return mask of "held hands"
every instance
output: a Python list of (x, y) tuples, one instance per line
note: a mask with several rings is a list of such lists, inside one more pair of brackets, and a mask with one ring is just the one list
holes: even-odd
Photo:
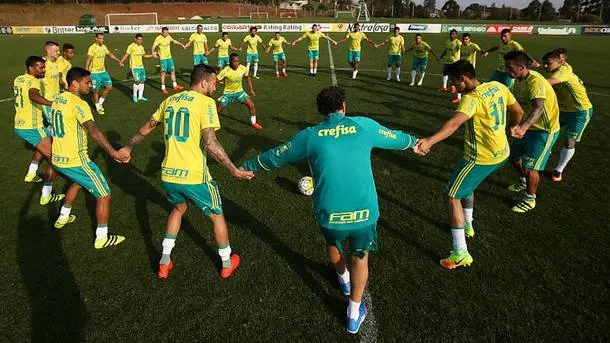
[(482, 57), (486, 57), (490, 54), (487, 52), (485, 52), (481, 54)]
[(426, 156), (429, 152), (432, 145), (429, 140), (428, 138), (424, 138), (418, 140), (413, 148), (414, 153), (415, 153), (421, 156)]
[(527, 130), (527, 128), (520, 125), (516, 125), (510, 128), (510, 133), (511, 137), (519, 139), (523, 138)]
[(119, 150), (114, 152), (111, 156), (116, 162), (121, 163), (127, 163), (130, 161), (131, 157), (131, 151), (126, 147), (124, 147)]
[(124, 67), (124, 62), (119, 62), (119, 66), (122, 67)]

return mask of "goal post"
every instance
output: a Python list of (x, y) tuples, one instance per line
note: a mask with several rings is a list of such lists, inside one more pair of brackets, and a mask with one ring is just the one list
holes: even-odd
[(153, 24), (158, 25), (158, 17), (156, 12), (149, 12), (147, 13), (109, 13), (105, 15), (105, 25), (109, 26), (114, 25), (144, 24)]
[(335, 18), (354, 18), (355, 14), (354, 15), (354, 11), (335, 11)]
[(250, 19), (269, 19), (269, 15), (268, 12), (250, 12), (249, 17), (250, 15)]

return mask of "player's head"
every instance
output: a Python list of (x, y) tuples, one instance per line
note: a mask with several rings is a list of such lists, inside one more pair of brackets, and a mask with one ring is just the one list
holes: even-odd
[(91, 75), (90, 71), (80, 67), (72, 67), (68, 72), (66, 78), (68, 86), (69, 91), (73, 93), (80, 95), (84, 95), (89, 94), (92, 87)]
[(42, 57), (38, 56), (29, 56), (25, 61), (25, 62), (27, 73), (37, 78), (44, 78), (46, 69), (45, 66), (45, 61)]
[(196, 28), (197, 32), (197, 33), (201, 34), (203, 31), (203, 27), (200, 23), (199, 26), (198, 24)]
[(560, 68), (563, 62), (561, 57), (561, 53), (557, 50), (553, 50), (553, 51), (546, 53), (543, 57), (543, 65), (544, 69), (548, 72), (551, 72), (556, 70)]
[(568, 52), (566, 48), (558, 48), (554, 50), (557, 51), (561, 56), (562, 62), (563, 62), (567, 61), (568, 57)]
[(360, 30), (360, 24), (358, 23), (354, 23), (353, 27), (353, 31), (355, 32), (359, 32)]
[(421, 33), (420, 35), (419, 33), (415, 35), (415, 40), (417, 44), (421, 43), (422, 39), (423, 39)]
[(222, 40), (227, 40), (228, 38), (228, 33), (226, 32), (222, 32), (222, 35), (221, 33)]
[(167, 27), (163, 27), (162, 26), (161, 33), (163, 37), (167, 37), (169, 34), (169, 28)]
[(471, 37), (470, 33), (465, 33), (462, 35), (462, 39), (463, 43), (467, 45), (470, 44), (472, 38)]
[(251, 26), (253, 27), (250, 27), (249, 31), (251, 36), (255, 36), (257, 32), (257, 28), (255, 26)]
[(398, 36), (400, 33), (400, 29), (397, 25), (395, 28), (394, 26), (393, 32), (395, 36)]
[(62, 48), (63, 52), (62, 54), (66, 60), (71, 61), (75, 54), (75, 49), (73, 45), (70, 43), (64, 43)]
[(275, 32), (274, 35), (275, 39), (279, 39), (281, 35), (280, 36), (280, 32)]
[(44, 56), (48, 58), (52, 61), (56, 60), (60, 55), (60, 45), (56, 42), (52, 41), (48, 41), (45, 43), (44, 52)]
[(102, 45), (104, 42), (104, 34), (102, 33), (96, 33), (95, 36), (95, 42), (100, 45)]
[(511, 39), (511, 29), (507, 28), (506, 28), (502, 30), (500, 35), (502, 43), (507, 44)]
[(143, 41), (143, 35), (138, 33), (138, 34), (135, 35), (135, 43), (139, 45), (142, 45)]
[(214, 68), (205, 64), (199, 64), (194, 66), (192, 71), (190, 75), (190, 86), (191, 90), (197, 91), (210, 97), (215, 90), (216, 86), (216, 76)]
[(464, 60), (460, 60), (449, 65), (447, 72), (451, 80), (452, 84), (454, 84), (459, 92), (463, 92), (466, 88), (466, 83), (470, 80), (476, 80), (476, 75), (474, 66), (468, 61)]
[(238, 54), (236, 53), (231, 53), (230, 56), (230, 65), (231, 69), (235, 70), (239, 67), (240, 63), (240, 59)]
[(317, 32), (319, 28), (317, 24), (313, 24), (311, 29), (313, 32)]
[(341, 87), (337, 86), (332, 86), (325, 88), (318, 94), (316, 98), (317, 106), (319, 113), (326, 115), (340, 111), (345, 113), (346, 105), (346, 94), (345, 90)]
[(456, 29), (452, 29), (450, 32), (450, 38), (451, 40), (455, 40), (457, 38), (458, 34)]
[(532, 61), (529, 55), (522, 51), (511, 51), (504, 55), (505, 65), (506, 70), (509, 75), (513, 78), (521, 80), (525, 78), (529, 73), (529, 66), (531, 65)]

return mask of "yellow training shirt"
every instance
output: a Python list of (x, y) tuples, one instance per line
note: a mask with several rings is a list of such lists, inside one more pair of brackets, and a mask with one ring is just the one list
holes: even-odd
[(512, 40), (505, 44), (501, 43), (498, 47), (499, 48), (498, 61), (498, 65), (497, 70), (503, 72), (505, 72), (505, 64), (504, 55), (509, 52), (514, 51), (523, 51), (524, 49), (519, 43), (513, 40)]
[(205, 152), (201, 148), (202, 130), (208, 128), (219, 129), (220, 125), (215, 101), (211, 98), (195, 91), (184, 91), (171, 96), (163, 101), (152, 117), (156, 121), (163, 123), (164, 128), (163, 135), (165, 146), (165, 157), (162, 163), (161, 181), (182, 184), (199, 184), (211, 182), (212, 178), (207, 167)]
[(470, 92), (464, 94), (456, 111), (466, 114), (470, 119), (465, 123), (464, 160), (483, 165), (497, 164), (507, 159), (510, 152), (506, 132), (506, 119), (507, 106), (512, 105), (517, 101), (508, 88), (499, 82), (492, 81), (481, 84)]
[(308, 46), (308, 50), (319, 50), (319, 41), (321, 37), (325, 37), (323, 33), (319, 31), (314, 32), (312, 31), (307, 31), (300, 37), (303, 38), (308, 38), (309, 42)]
[(479, 52), (482, 50), (478, 44), (474, 43), (471, 42), (471, 43), (467, 45), (463, 44), (461, 47), (461, 59), (464, 60), (469, 61), (472, 65), (476, 67), (476, 62), (477, 52)]
[(63, 82), (67, 85), (67, 75), (68, 71), (72, 68), (72, 64), (62, 56), (60, 56), (57, 60), (58, 65), (61, 73), (62, 73), (62, 78)]
[(359, 31), (357, 32), (351, 32), (347, 33), (346, 38), (349, 38), (351, 41), (350, 50), (353, 51), (361, 51), (361, 44), (362, 40), (366, 40), (368, 38), (367, 37), (363, 32)]
[(92, 57), (91, 68), (90, 72), (94, 73), (105, 72), (105, 56), (110, 53), (108, 49), (104, 44), (100, 45), (94, 43), (88, 48), (87, 55)]
[(459, 39), (455, 38), (457, 39), (451, 40), (447, 40), (446, 44), (444, 60), (444, 63), (447, 64), (453, 63), (459, 60), (460, 60), (460, 50), (462, 43)]
[(82, 124), (90, 120), (94, 120), (89, 106), (86, 101), (70, 92), (64, 92), (53, 101), (52, 110), (53, 141), (52, 146), (52, 161), (53, 165), (64, 168), (76, 167), (86, 165), (89, 160), (87, 153), (88, 147), (87, 131)]
[(229, 55), (229, 48), (232, 44), (230, 38), (225, 41), (221, 39), (218, 39), (215, 44), (215, 46), (218, 50), (218, 57), (228, 57)]
[(513, 89), (513, 93), (524, 109), (527, 117), (531, 111), (532, 107), (531, 102), (534, 99), (544, 99), (544, 112), (538, 121), (532, 125), (532, 129), (542, 130), (551, 133), (559, 131), (559, 109), (556, 95), (550, 83), (538, 72), (530, 70), (528, 76), (523, 80), (516, 80)]
[(168, 59), (172, 57), (171, 52), (171, 44), (174, 39), (169, 35), (167, 37), (163, 37), (163, 35), (158, 35), (155, 40), (153, 45), (158, 46), (159, 48), (159, 57), (161, 60)]
[(409, 48), (413, 49), (414, 53), (417, 58), (423, 58), (428, 56), (428, 52), (432, 50), (431, 49), (430, 45), (423, 41), (421, 41), (420, 45), (415, 42), (413, 42)]
[(42, 109), (42, 105), (32, 102), (29, 97), (29, 90), (33, 88), (40, 90), (41, 81), (33, 76), (26, 73), (15, 78), (13, 87), (15, 99), (15, 112), (14, 125), (15, 129), (37, 129), (43, 127)]
[(193, 42), (193, 54), (198, 55), (204, 54), (206, 53), (205, 48), (205, 44), (208, 42), (207, 37), (204, 33), (198, 34), (200, 33), (194, 33), (189, 37), (189, 42)]
[(263, 42), (260, 36), (256, 35), (255, 36), (247, 35), (242, 41), (247, 43), (247, 53), (253, 54), (257, 54), (258, 53), (257, 46), (259, 43), (263, 43)]
[(225, 66), (222, 70), (217, 76), (217, 80), (225, 80), (225, 85), (223, 93), (234, 93), (243, 91), (242, 82), (243, 78), (248, 75), (248, 71), (245, 66), (239, 64), (238, 69), (234, 70), (229, 66)]
[(57, 61), (51, 61), (45, 58), (45, 76), (42, 80), (41, 95), (52, 102), (58, 94), (59, 95), (61, 89), (60, 84), (61, 75), (60, 66)]
[(268, 44), (270, 46), (273, 48), (273, 54), (285, 52), (283, 50), (282, 44), (283, 45), (286, 41), (286, 39), (285, 38), (280, 36), (280, 38), (276, 40), (275, 37), (270, 40)]
[(130, 55), (130, 68), (144, 68), (143, 59), (142, 59), (145, 54), (145, 50), (143, 46), (136, 43), (131, 43), (128, 47), (126, 51), (126, 53)]
[(579, 77), (572, 72), (568, 71), (568, 68), (560, 67), (559, 69), (550, 75), (550, 78), (555, 78), (561, 81), (561, 83), (555, 85), (554, 88), (556, 92), (559, 108), (561, 112), (573, 112), (589, 110), (592, 106), (587, 94), (585, 86)]

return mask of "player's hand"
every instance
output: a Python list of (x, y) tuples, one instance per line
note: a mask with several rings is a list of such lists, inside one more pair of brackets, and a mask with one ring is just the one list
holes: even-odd
[(255, 91), (252, 89), (250, 91), (250, 95), (253, 97), (257, 96), (256, 95)]
[(338, 44), (338, 43), (339, 42), (335, 41), (333, 42), (336, 47)]
[(248, 181), (255, 177), (255, 175), (253, 172), (244, 170), (243, 167), (239, 167), (241, 168), (235, 168), (235, 169), (232, 173), (233, 176), (239, 179), (245, 180), (249, 180)]
[(484, 52), (481, 56), (484, 57), (486, 57), (490, 54), (488, 52)]
[(413, 149), (413, 151), (417, 154), (421, 156), (424, 156), (428, 154), (432, 145), (430, 144), (429, 139), (425, 138), (423, 139), (419, 139), (416, 143)]
[(114, 152), (111, 156), (116, 162), (121, 163), (127, 163), (130, 161), (131, 157), (130, 152), (125, 148), (123, 148), (118, 151), (114, 151)]
[(540, 63), (536, 61), (533, 61), (531, 65), (532, 68), (538, 68), (540, 67)]
[(514, 125), (516, 126), (511, 127), (510, 131), (511, 137), (520, 139), (524, 136), (527, 129), (519, 125)]

